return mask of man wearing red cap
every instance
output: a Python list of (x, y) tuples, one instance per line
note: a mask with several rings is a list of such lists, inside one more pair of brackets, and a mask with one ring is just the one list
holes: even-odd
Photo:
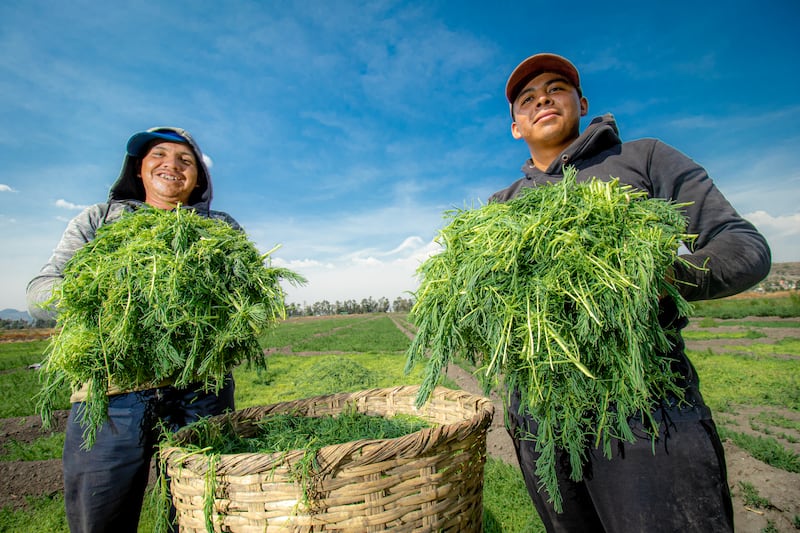
[[(565, 165), (577, 168), (577, 181), (614, 178), (658, 198), (685, 205), (689, 233), (698, 236), (682, 259), (700, 268), (691, 268), (676, 260), (673, 267), (676, 286), (687, 301), (718, 298), (744, 291), (765, 277), (771, 266), (770, 250), (763, 236), (732, 207), (702, 168), (685, 155), (655, 138), (621, 142), (614, 118), (609, 114), (594, 119), (582, 133), (579, 120), (588, 113), (588, 101), (582, 93), (578, 71), (569, 60), (554, 54), (537, 54), (520, 63), (510, 75), (505, 89), (512, 116), (511, 135), (526, 142), (531, 156), (522, 167), (523, 177), (491, 197), (490, 201), (508, 201), (523, 188), (561, 181)], [(710, 412), (701, 395), (696, 371), (686, 356), (680, 331), (689, 321), (678, 313), (671, 297), (661, 299), (659, 323), (676, 331), (673, 350), (660, 355), (669, 358), (685, 392), (684, 404), (673, 398), (655, 398), (652, 414), (661, 425), (654, 445), (633, 419), (630, 425), (639, 439), (635, 442), (614, 441), (610, 460), (598, 449), (588, 449), (582, 480), (571, 480), (568, 454), (559, 452), (557, 469), (564, 510), (557, 513), (535, 474), (536, 442), (524, 436), (537, 435), (537, 421), (522, 407), (518, 391), (511, 391), (508, 409), (509, 428), (528, 490), (548, 532), (733, 532), (733, 515), (722, 445)]]
[[(72, 405), (67, 424), (63, 456), (64, 496), (68, 523), (71, 533), (129, 532), (136, 533), (153, 454), (159, 438), (158, 429), (159, 423), (172, 430), (204, 417), (234, 409), (234, 379), (230, 376), (219, 393), (202, 390), (201, 386), (179, 389), (167, 383), (154, 384), (135, 390), (109, 389), (108, 419), (98, 431), (95, 443), (89, 450), (84, 449), (81, 413), (87, 394), (87, 386), (73, 393), (70, 399)], [(212, 190), (210, 174), (199, 147), (188, 132), (180, 128), (162, 127), (136, 133), (129, 139), (120, 175), (111, 187), (107, 201), (90, 206), (71, 220), (50, 259), (27, 287), (28, 310), (33, 317), (45, 320), (55, 318), (55, 310), (41, 306), (51, 297), (53, 286), (61, 281), (64, 266), (77, 251), (94, 238), (99, 227), (117, 220), (123, 213), (148, 205), (161, 209), (175, 209), (179, 204), (208, 217), (222, 220), (240, 230), (239, 224), (226, 213), (211, 210)]]

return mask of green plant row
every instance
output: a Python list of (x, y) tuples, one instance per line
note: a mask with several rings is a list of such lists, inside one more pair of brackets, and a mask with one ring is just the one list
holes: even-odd
[(759, 331), (749, 329), (745, 331), (713, 331), (697, 330), (683, 331), (682, 335), (684, 339), (688, 341), (697, 340), (728, 339), (753, 339), (766, 337), (766, 334)]
[[(738, 326), (742, 326), (750, 328), (800, 328), (800, 320), (765, 320), (751, 319), (747, 320), (727, 319), (718, 319), (711, 317), (696, 318), (693, 323), (702, 328), (706, 328)], [(795, 317), (787, 317), (790, 318), (797, 318)]]
[[(714, 411), (729, 411), (736, 405), (778, 406), (800, 412), (800, 357), (787, 357), (759, 356), (729, 352), (719, 353), (709, 350), (704, 351), (689, 350), (687, 354), (700, 375), (705, 400)], [(796, 351), (794, 355), (799, 356), (800, 351)]]
[(769, 437), (748, 435), (744, 433), (733, 431), (723, 427), (720, 430), (720, 436), (724, 439), (729, 439), (735, 444), (757, 459), (773, 467), (789, 472), (800, 473), (800, 455), (788, 450), (773, 438)]
[(732, 297), (722, 299), (693, 302), (693, 316), (708, 317), (724, 319), (732, 319), (750, 317), (779, 317), (783, 318), (800, 317), (800, 293), (793, 291), (784, 295), (768, 297), (754, 297), (750, 298)]
[(271, 330), (261, 337), (260, 341), (263, 348), (283, 348), (319, 334), (328, 335), (334, 330), (355, 325), (369, 318), (362, 315), (360, 316), (327, 316), (323, 318), (316, 317), (312, 318), (292, 318), (282, 321), (279, 326)]
[(262, 347), (280, 349), (290, 346), (292, 352), (320, 352), (331, 351), (354, 352), (390, 352), (394, 351), (401, 352), (406, 350), (410, 343), (408, 338), (393, 322), (386, 314), (375, 314), (350, 317), (333, 317), (329, 319), (316, 319), (311, 320), (291, 319), (282, 322), (280, 327), (270, 332), (261, 339)]

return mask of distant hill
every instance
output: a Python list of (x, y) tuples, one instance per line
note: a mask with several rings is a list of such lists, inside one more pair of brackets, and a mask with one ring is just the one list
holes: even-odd
[(800, 262), (786, 262), (782, 263), (773, 263), (771, 269), (769, 276), (772, 277), (778, 277), (783, 276), (796, 279), (800, 277)]
[(782, 263), (773, 263), (770, 271), (767, 277), (761, 282), (754, 287), (751, 291), (762, 292), (772, 292), (790, 290), (800, 290), (800, 262), (784, 262)]
[(14, 309), (7, 308), (7, 309), (0, 310), (0, 319), (11, 320), (24, 320), (28, 322), (33, 322), (32, 318), (27, 311), (21, 311)]

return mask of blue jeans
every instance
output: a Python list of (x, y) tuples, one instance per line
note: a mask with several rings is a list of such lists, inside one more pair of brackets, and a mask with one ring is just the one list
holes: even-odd
[(159, 440), (159, 423), (172, 431), (206, 416), (215, 415), (234, 408), (234, 384), (230, 376), (218, 395), (193, 388), (179, 389), (170, 386), (109, 396), (108, 419), (98, 431), (94, 446), (89, 451), (82, 449), (83, 429), (79, 422), (84, 403), (74, 403), (68, 418), (63, 456), (64, 494), (67, 517), (71, 533), (136, 533), (145, 490), (147, 485), (151, 460)]

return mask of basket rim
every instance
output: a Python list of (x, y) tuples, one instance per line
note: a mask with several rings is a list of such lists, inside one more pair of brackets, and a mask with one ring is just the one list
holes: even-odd
[[(461, 438), (462, 433), (468, 434), (480, 429), (486, 430), (491, 423), (495, 408), (488, 398), (460, 390), (437, 386), (431, 393), (430, 398), (449, 398), (462, 404), (469, 403), (475, 406), (475, 413), (459, 421), (448, 423), (442, 423), (398, 437), (381, 439), (362, 439), (324, 446), (317, 451), (318, 457), (335, 456), (340, 459), (323, 466), (323, 470), (331, 470), (344, 458), (371, 446), (379, 447), (377, 460), (385, 460), (393, 457), (400, 458), (417, 455), (436, 448), (441, 443)], [(328, 401), (346, 402), (352, 399), (366, 398), (377, 393), (388, 393), (394, 396), (416, 396), (420, 385), (405, 385), (396, 387), (367, 389), (359, 391), (328, 394), (259, 406), (253, 406), (210, 417), (210, 421), (234, 418), (248, 420), (270, 414), (289, 412), (295, 404), (307, 407)], [(289, 465), (303, 457), (307, 450), (301, 449), (264, 453), (251, 452), (230, 454), (219, 454), (215, 467), (218, 474), (237, 475), (233, 472), (227, 472), (230, 463), (239, 463), (249, 460), (257, 460), (258, 467), (247, 471), (247, 476), (270, 471), (281, 465)], [(163, 446), (158, 453), (167, 464), (174, 462), (178, 468), (187, 469), (196, 474), (204, 475), (208, 468), (210, 454), (204, 451), (191, 451), (181, 446)], [(375, 454), (371, 454), (371, 460), (357, 461), (352, 464), (375, 462)], [(418, 415), (424, 418), (424, 404)], [(178, 435), (187, 428), (181, 428)]]

